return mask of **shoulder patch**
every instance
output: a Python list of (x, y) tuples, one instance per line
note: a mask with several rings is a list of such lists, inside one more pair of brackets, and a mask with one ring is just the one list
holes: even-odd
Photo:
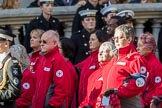
[(29, 89), (30, 88), (30, 84), (26, 82), (27, 83), (25, 83), (22, 85), (24, 89)]
[(161, 77), (160, 76), (156, 76), (155, 79), (155, 83), (160, 83), (161, 81)]
[(57, 70), (56, 73), (57, 78), (58, 77), (62, 77), (63, 75), (63, 71), (61, 70)]

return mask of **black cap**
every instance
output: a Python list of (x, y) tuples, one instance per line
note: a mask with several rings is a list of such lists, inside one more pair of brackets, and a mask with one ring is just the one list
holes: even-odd
[(13, 41), (13, 38), (17, 36), (15, 35), (10, 32), (6, 30), (0, 29), (0, 38), (6, 40)]

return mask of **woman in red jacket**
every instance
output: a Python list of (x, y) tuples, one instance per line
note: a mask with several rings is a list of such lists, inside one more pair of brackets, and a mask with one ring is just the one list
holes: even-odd
[(147, 71), (147, 63), (143, 57), (138, 53), (136, 52), (135, 47), (132, 42), (133, 42), (134, 34), (134, 28), (129, 26), (125, 24), (119, 26), (115, 29), (114, 40), (115, 45), (118, 52), (116, 56), (114, 56), (107, 67), (107, 71), (106, 69), (103, 73), (103, 83), (102, 92), (104, 97), (103, 98), (102, 105), (107, 106), (112, 105), (110, 106), (113, 108), (115, 108), (115, 106), (112, 106), (115, 103), (108, 102), (107, 98), (106, 97), (106, 101), (104, 101), (105, 97), (111, 96), (110, 97), (110, 100), (112, 100), (111, 97), (113, 94), (117, 95), (120, 101), (121, 108), (141, 108), (142, 106), (141, 100), (139, 96), (141, 92), (145, 89), (146, 83), (145, 83)]
[(83, 102), (81, 103), (80, 107), (86, 107), (84, 106), (89, 107), (87, 106), (94, 108), (99, 108), (96, 106), (97, 98), (99, 95), (101, 91), (103, 82), (102, 73), (102, 72), (105, 68), (106, 64), (110, 61), (114, 54), (111, 52), (114, 50), (115, 46), (110, 42), (105, 42), (100, 46), (98, 56), (99, 65), (100, 65), (99, 69), (98, 69), (91, 74), (88, 79), (87, 91), (87, 95)]
[(89, 57), (80, 63), (79, 63), (75, 66), (78, 67), (81, 69), (80, 77), (79, 88), (79, 104), (81, 104), (84, 100), (87, 94), (87, 85), (89, 76), (96, 70), (99, 68), (98, 55), (98, 51), (100, 46), (103, 42), (107, 41), (108, 38), (106, 32), (105, 32), (101, 30), (98, 30), (94, 32), (90, 35), (89, 45), (90, 51), (91, 52)]
[(147, 88), (144, 92), (142, 96), (144, 103), (145, 107), (149, 108), (151, 99), (152, 99), (152, 97), (156, 91), (156, 88), (160, 86), (162, 83), (162, 66), (160, 62), (156, 56), (155, 54), (156, 44), (154, 36), (150, 33), (141, 33), (138, 38), (137, 46), (137, 50), (140, 54), (146, 58), (148, 65), (148, 73), (147, 84)]
[[(78, 107), (76, 105), (76, 92), (78, 84), (78, 76), (76, 71), (71, 61), (69, 60), (72, 60), (74, 50), (74, 46), (70, 39), (66, 38), (61, 38), (59, 44), (58, 43), (60, 53), (63, 55), (68, 65), (69, 71), (70, 69), (71, 75), (70, 74), (71, 78), (71, 81), (72, 85), (70, 89), (71, 89), (70, 92), (70, 94), (67, 101), (69, 102), (67, 105), (67, 107), (71, 107), (74, 108)], [(70, 79), (69, 80), (70, 82)]]
[(21, 96), (16, 100), (17, 108), (29, 108), (27, 107), (31, 106), (32, 102), (32, 98), (35, 90), (35, 79), (36, 81), (35, 75), (35, 71), (37, 67), (39, 59), (40, 59), (40, 53), (39, 55), (40, 49), (40, 44), (41, 36), (44, 32), (43, 30), (39, 29), (33, 29), (30, 34), (31, 37), (30, 42), (30, 46), (33, 50), (33, 52), (29, 54), (30, 58), (30, 64), (26, 70), (26, 71), (23, 72), (23, 77), (21, 83), (21, 87), (22, 93), (21, 91)]

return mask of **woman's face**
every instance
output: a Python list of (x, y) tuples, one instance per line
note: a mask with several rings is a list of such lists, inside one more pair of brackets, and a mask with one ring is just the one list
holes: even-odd
[(126, 38), (125, 33), (123, 31), (117, 30), (116, 29), (113, 39), (114, 37), (114, 42), (117, 49), (119, 49), (125, 47), (131, 43), (131, 37)]
[(31, 31), (30, 38), (31, 36), (30, 41), (30, 47), (34, 49), (32, 50), (36, 50), (40, 49), (40, 44), (41, 38), (38, 33), (39, 32), (34, 31), (32, 33)]
[(88, 31), (93, 31), (95, 29), (96, 25), (96, 21), (95, 17), (85, 17), (82, 22), (83, 27)]
[(93, 50), (99, 49), (99, 47), (101, 44), (98, 39), (95, 33), (94, 33), (90, 35), (89, 46), (90, 50), (95, 51)]
[(14, 9), (18, 9), (20, 7), (20, 3), (19, 0), (15, 0), (14, 3)]
[(109, 49), (104, 46), (101, 46), (99, 49), (98, 57), (98, 61), (101, 62), (105, 62), (110, 61), (112, 57), (109, 55)]

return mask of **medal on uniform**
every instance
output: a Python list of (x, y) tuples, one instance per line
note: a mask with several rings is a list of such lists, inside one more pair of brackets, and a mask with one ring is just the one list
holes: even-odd
[(3, 67), (3, 63), (1, 61), (0, 63), (0, 69), (4, 68)]

